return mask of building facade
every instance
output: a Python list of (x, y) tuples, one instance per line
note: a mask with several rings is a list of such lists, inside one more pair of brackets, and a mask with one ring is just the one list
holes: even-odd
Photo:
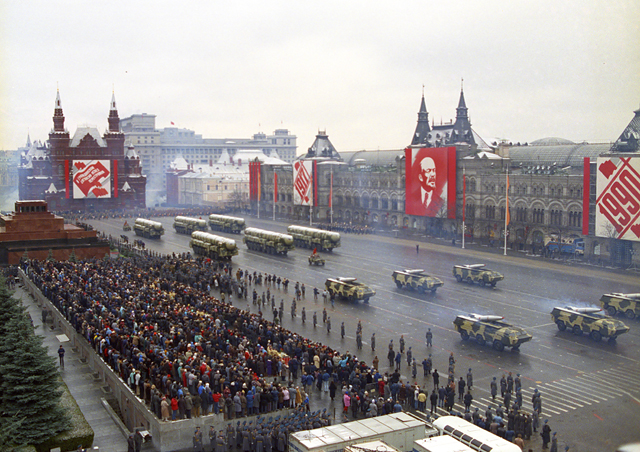
[(78, 127), (72, 138), (64, 126), (65, 120), (58, 91), (55, 104), (53, 120), (53, 128), (49, 135), (48, 147), (32, 147), (20, 157), (18, 172), (20, 200), (45, 200), (51, 210), (80, 210), (84, 211), (118, 209), (145, 208), (146, 177), (142, 175), (140, 160), (132, 146), (125, 148), (125, 136), (120, 130), (120, 122), (114, 96), (112, 98), (108, 119), (108, 129), (102, 136), (96, 127), (84, 126)]
[(238, 150), (250, 150), (259, 151), (268, 156), (281, 159), (290, 163), (296, 158), (297, 148), (297, 137), (285, 129), (276, 129), (273, 134), (257, 133), (250, 138), (205, 138), (191, 130), (175, 127), (156, 129), (155, 124), (156, 115), (137, 114), (122, 119), (121, 125), (126, 141), (134, 146), (140, 156), (143, 168), (148, 178), (148, 197), (150, 206), (162, 200), (167, 189), (165, 176), (175, 159), (182, 158), (193, 167), (214, 164), (224, 153), (233, 157)]

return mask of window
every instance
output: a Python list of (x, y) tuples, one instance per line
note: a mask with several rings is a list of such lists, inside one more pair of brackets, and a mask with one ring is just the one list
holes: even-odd
[(571, 211), (568, 213), (569, 225), (571, 227), (581, 227), (582, 225), (582, 212), (580, 211)]
[(473, 220), (475, 217), (475, 205), (473, 204), (468, 204), (465, 206), (466, 214), (466, 219), (471, 220)]
[(488, 219), (495, 219), (495, 206), (493, 205), (488, 205), (486, 206), (485, 207), (485, 218)]
[(533, 210), (533, 217), (532, 219), (533, 223), (544, 223), (544, 209), (538, 208), (534, 209)]
[(562, 211), (560, 210), (551, 210), (550, 213), (550, 224), (553, 225), (558, 226), (562, 225)]
[(521, 222), (526, 222), (527, 220), (527, 209), (524, 207), (517, 207), (516, 210), (516, 221)]

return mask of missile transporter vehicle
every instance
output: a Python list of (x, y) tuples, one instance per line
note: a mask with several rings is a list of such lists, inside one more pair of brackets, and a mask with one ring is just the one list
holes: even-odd
[(462, 340), (466, 341), (470, 338), (474, 338), (479, 345), (489, 344), (496, 350), (500, 352), (506, 347), (511, 347), (512, 350), (518, 350), (521, 344), (531, 340), (533, 337), (522, 328), (513, 326), (503, 321), (503, 316), (471, 314), (469, 315), (458, 315), (453, 322), (456, 331), (460, 333)]
[(336, 232), (294, 225), (289, 225), (286, 231), (294, 238), (294, 246), (311, 249), (316, 249), (319, 251), (332, 251), (332, 249), (340, 246), (340, 234)]
[(495, 271), (486, 268), (484, 264), (473, 264), (471, 265), (454, 265), (453, 270), (453, 275), (458, 282), (466, 282), (472, 284), (476, 282), (483, 286), (489, 285), (494, 288), (497, 282), (504, 279), (503, 275)]
[(326, 280), (325, 287), (331, 297), (339, 297), (347, 299), (350, 301), (362, 300), (366, 303), (368, 303), (371, 296), (375, 295), (375, 291), (364, 284), (356, 281), (356, 278), (330, 278)]
[(293, 244), (293, 237), (289, 235), (251, 227), (244, 230), (244, 234), (243, 241), (249, 249), (262, 252), (269, 254), (286, 255), (287, 253), (295, 248)]
[(241, 218), (223, 215), (215, 214), (211, 214), (209, 217), (209, 223), (211, 230), (215, 231), (239, 234), (245, 229), (245, 219)]
[(560, 331), (564, 331), (568, 329), (576, 336), (580, 336), (584, 333), (588, 334), (593, 341), (599, 342), (604, 338), (608, 338), (610, 342), (615, 341), (618, 336), (629, 331), (629, 328), (624, 323), (601, 314), (602, 309), (596, 308), (581, 308), (569, 306), (567, 307), (556, 307), (552, 310), (551, 315), (552, 320), (557, 326)]
[(319, 255), (316, 253), (314, 253), (309, 256), (308, 261), (309, 261), (309, 265), (314, 265), (318, 266), (320, 265), (324, 266), (325, 264), (325, 259), (324, 259)]
[(159, 238), (165, 233), (162, 223), (142, 218), (136, 218), (133, 229), (135, 234), (147, 238)]
[(173, 226), (177, 233), (184, 234), (190, 234), (195, 231), (207, 231), (208, 228), (206, 220), (202, 219), (188, 217), (182, 216), (176, 216), (174, 220)]
[(238, 249), (235, 240), (201, 231), (194, 231), (191, 235), (190, 245), (196, 255), (204, 256), (216, 260), (229, 260), (233, 256), (238, 255)]
[(410, 270), (397, 270), (392, 273), (392, 278), (396, 285), (399, 289), (405, 287), (415, 290), (421, 294), (428, 291), (435, 293), (438, 287), (444, 285), (443, 281), (436, 277), (426, 274), (424, 270), (420, 269), (414, 269)]
[(613, 293), (609, 294), (605, 294), (601, 297), (600, 302), (603, 309), (605, 309), (610, 316), (614, 316), (618, 313), (623, 313), (626, 317), (626, 318), (631, 320), (640, 315), (640, 293), (631, 293), (627, 294), (619, 293)]

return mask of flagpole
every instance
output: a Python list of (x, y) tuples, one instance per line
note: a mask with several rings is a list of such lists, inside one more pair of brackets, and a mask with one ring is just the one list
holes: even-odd
[(466, 217), (466, 167), (463, 166), (463, 203), (462, 210), (463, 208), (462, 217), (463, 220), (462, 225), (462, 249), (466, 248), (465, 247), (465, 233), (466, 227), (465, 223)]
[(333, 199), (332, 201), (333, 195), (333, 165), (331, 165), (331, 178), (330, 183), (331, 181), (330, 190), (330, 222), (333, 223)]
[(273, 209), (273, 221), (277, 220), (276, 219), (276, 210), (277, 190), (277, 179), (276, 170), (274, 166), (274, 190)]
[(508, 233), (507, 229), (509, 221), (509, 201), (508, 197), (509, 189), (509, 184), (508, 167), (507, 165), (506, 172), (506, 203), (505, 216), (504, 239), (504, 256), (507, 256), (507, 239)]

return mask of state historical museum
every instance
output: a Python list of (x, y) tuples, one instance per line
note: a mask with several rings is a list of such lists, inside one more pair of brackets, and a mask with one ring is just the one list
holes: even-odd
[(53, 128), (49, 135), (48, 147), (36, 149), (32, 148), (27, 154), (22, 155), (19, 169), (19, 200), (45, 200), (52, 211), (78, 210), (83, 211), (141, 208), (145, 207), (146, 176), (142, 176), (140, 160), (133, 147), (129, 145), (125, 150), (125, 136), (120, 130), (120, 122), (114, 96), (112, 98), (108, 120), (108, 129), (101, 137), (96, 127), (85, 126), (78, 127), (72, 139), (64, 126), (65, 120), (58, 91), (56, 99), (53, 120)]

